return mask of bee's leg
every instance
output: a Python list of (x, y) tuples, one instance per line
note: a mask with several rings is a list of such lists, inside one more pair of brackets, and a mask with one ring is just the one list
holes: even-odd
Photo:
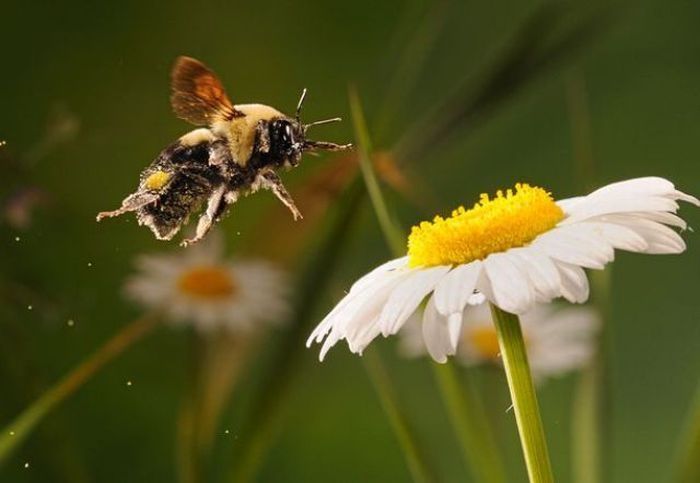
[(303, 218), (294, 201), (291, 196), (287, 191), (282, 182), (275, 172), (271, 171), (265, 171), (259, 175), (261, 186), (263, 188), (271, 190), (284, 205), (287, 206), (292, 213), (295, 220)]
[(113, 211), (100, 212), (96, 218), (98, 222), (105, 218), (118, 216), (128, 212), (133, 212), (157, 200), (159, 196), (159, 193), (145, 192), (136, 192), (124, 199), (120, 208)]
[(352, 144), (344, 144), (342, 145), (330, 142), (306, 140), (304, 143), (303, 148), (306, 151), (322, 150), (325, 151), (339, 151), (351, 149), (353, 147)]
[(187, 246), (195, 243), (203, 239), (223, 212), (227, 205), (226, 201), (224, 199), (224, 194), (226, 190), (226, 186), (222, 184), (213, 190), (208, 199), (206, 211), (201, 215), (198, 221), (194, 237), (190, 239), (186, 239), (181, 242), (181, 246)]

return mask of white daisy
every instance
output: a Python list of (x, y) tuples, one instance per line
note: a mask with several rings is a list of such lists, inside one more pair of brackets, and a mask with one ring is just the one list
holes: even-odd
[[(557, 376), (582, 368), (590, 361), (595, 349), (595, 337), (600, 326), (600, 319), (596, 311), (589, 307), (570, 307), (557, 309), (550, 305), (537, 304), (534, 308), (521, 316), (520, 320), (533, 377), (538, 381)], [(467, 307), (464, 312), (462, 329), (455, 357), (466, 366), (472, 366), (484, 364), (501, 364), (500, 349), (496, 330), (488, 304)], [(417, 357), (427, 354), (420, 323), (422, 314), (419, 309), (407, 321), (399, 333), (401, 353), (408, 357)]]
[(677, 190), (670, 181), (656, 177), (646, 177), (610, 184), (586, 196), (556, 201), (544, 189), (521, 184), (491, 199), (485, 193), (470, 211), (460, 207), (448, 218), (439, 217), (414, 227), (408, 239), (408, 255), (385, 263), (357, 281), (346, 296), (314, 330), (306, 344), (324, 341), (320, 354), (321, 361), (329, 349), (343, 338), (352, 352), (359, 353), (377, 336), (395, 334), (416, 310), (424, 299), (428, 298), (422, 322), (423, 337), (429, 353), (437, 362), (443, 362), (456, 351), (462, 324), (463, 310), (475, 292), (483, 294), (489, 301), (507, 312), (522, 314), (530, 310), (536, 302), (546, 303), (560, 296), (578, 304), (588, 299), (589, 289), (585, 268), (601, 269), (614, 259), (614, 249), (653, 254), (682, 253), (687, 245), (673, 228), (686, 229), (686, 222), (676, 215), (679, 199), (700, 206), (698, 199)]
[(288, 314), (287, 285), (284, 274), (268, 262), (257, 260), (228, 260), (224, 258), (223, 239), (215, 233), (201, 243), (173, 254), (144, 255), (138, 258), (135, 263), (139, 271), (125, 283), (125, 292), (128, 297), (145, 306), (161, 310), (172, 323), (179, 325), (193, 324), (196, 329), (203, 331), (222, 329), (233, 331), (249, 331), (265, 323), (281, 323)]

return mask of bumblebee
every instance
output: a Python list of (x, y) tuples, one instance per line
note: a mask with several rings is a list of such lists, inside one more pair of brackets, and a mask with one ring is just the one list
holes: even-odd
[(268, 189), (291, 211), (295, 220), (303, 217), (277, 174), (280, 169), (289, 169), (298, 165), (305, 151), (337, 151), (351, 148), (350, 144), (338, 144), (307, 139), (306, 134), (309, 127), (341, 120), (336, 118), (304, 124), (299, 119), (306, 92), (305, 88), (297, 105), (295, 117), (289, 117), (272, 107), (261, 104), (232, 104), (218, 77), (204, 64), (190, 57), (179, 57), (173, 66), (171, 104), (176, 116), (198, 126), (204, 126), (187, 133), (162, 151), (156, 159), (141, 174), (137, 191), (125, 198), (118, 210), (98, 213), (97, 221), (135, 211), (139, 225), (147, 225), (158, 240), (170, 240), (188, 220), (190, 216), (206, 201), (206, 208), (199, 218), (194, 237), (183, 241), (183, 247), (201, 240), (239, 198), (262, 189)]

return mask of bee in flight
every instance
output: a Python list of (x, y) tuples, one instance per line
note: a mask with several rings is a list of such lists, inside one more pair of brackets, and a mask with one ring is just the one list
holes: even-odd
[(276, 172), (282, 168), (288, 169), (298, 165), (303, 152), (319, 150), (335, 151), (349, 149), (352, 145), (308, 140), (305, 136), (309, 127), (341, 120), (336, 118), (304, 124), (300, 120), (300, 113), (307, 90), (303, 91), (293, 118), (269, 106), (261, 104), (232, 104), (218, 77), (204, 64), (190, 57), (178, 57), (172, 71), (172, 85), (171, 104), (176, 116), (198, 126), (206, 126), (191, 131), (163, 150), (151, 165), (141, 173), (138, 189), (123, 200), (120, 209), (97, 214), (97, 221), (129, 212), (136, 212), (138, 223), (149, 227), (158, 240), (170, 240), (187, 221), (189, 216), (206, 200), (206, 210), (200, 215), (194, 237), (183, 241), (183, 246), (200, 241), (239, 198), (263, 188), (271, 190), (283, 204), (287, 206), (296, 220), (302, 216)]

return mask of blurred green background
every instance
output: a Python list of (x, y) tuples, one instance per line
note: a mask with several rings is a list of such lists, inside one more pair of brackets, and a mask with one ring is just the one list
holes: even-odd
[[(311, 120), (340, 114), (347, 122), (323, 128), (323, 138), (343, 142), (354, 137), (347, 102), (348, 84), (357, 85), (377, 148), (392, 148), (406, 134), (427, 144), (399, 161), (429, 202), (418, 207), (392, 191), (389, 199), (405, 227), (436, 209), (443, 212), (484, 192), (525, 180), (550, 188), (556, 197), (574, 196), (592, 184), (651, 174), (667, 177), (688, 193), (700, 194), (700, 3), (688, 0), (558, 4), (552, 11), (542, 2), (501, 1), (479, 2), (354, 1), (350, 2), (60, 2), (36, 4), (7, 0), (2, 3), (2, 56), (0, 138), (5, 140), (0, 190), (3, 200), (22, 187), (37, 187), (42, 199), (26, 229), (4, 221), (0, 226), (0, 411), (2, 425), (141, 311), (121, 297), (121, 284), (137, 254), (177, 248), (175, 243), (159, 242), (130, 218), (95, 224), (96, 212), (113, 208), (135, 187), (140, 170), (165, 146), (191, 127), (173, 116), (168, 103), (170, 66), (177, 55), (190, 55), (205, 61), (222, 77), (234, 102), (261, 101), (291, 113), (302, 87), (310, 89), (303, 117)], [(660, 258), (619, 253), (612, 275), (612, 311), (608, 326), (611, 409), (607, 461), (609, 482), (668, 482), (678, 441), (700, 373), (700, 239), (689, 231), (686, 255)], [(27, 441), (0, 469), (0, 482), (176, 482), (176, 419), (187, 383), (191, 356), (188, 331), (163, 328), (117, 359), (42, 423)], [(304, 357), (285, 407), (283, 423), (258, 476), (258, 481), (410, 481), (402, 456), (359, 358), (338, 346), (323, 364), (316, 363), (317, 351), (299, 348)], [(379, 340), (378, 345), (422, 442), (437, 465), (440, 481), (464, 481), (468, 478), (426, 362), (400, 360), (393, 341)], [(286, 334), (267, 334), (223, 414), (206, 481), (225, 481), (245, 440), (244, 427), (254, 396)], [(369, 205), (365, 202), (340, 254), (339, 265), (328, 286), (318, 288), (312, 323), (317, 322), (353, 279), (390, 255)], [(570, 481), (571, 404), (576, 375), (544, 385), (539, 393), (555, 471), (561, 481)], [(510, 481), (523, 481), (522, 460), (504, 378), (497, 370), (474, 371), (507, 458)], [(241, 200), (222, 224), (232, 254), (257, 254), (252, 238), (280, 208), (268, 193)], [(306, 157), (300, 168), (283, 176), (293, 194), (333, 159)], [(313, 249), (300, 251), (287, 268), (297, 274), (314, 259)], [(470, 107), (465, 123), (449, 122), (449, 137), (435, 119), (450, 119)], [(700, 213), (685, 206), (681, 213), (693, 226), (700, 227)], [(283, 229), (305, 231), (304, 220)], [(277, 233), (276, 243), (284, 244), (287, 233)], [(514, 66), (493, 77), (502, 64)]]

